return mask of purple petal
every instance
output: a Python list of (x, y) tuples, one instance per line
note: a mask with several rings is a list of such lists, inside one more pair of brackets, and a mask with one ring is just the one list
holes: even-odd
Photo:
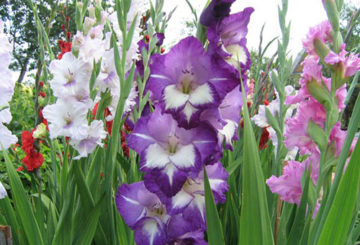
[(209, 5), (202, 13), (200, 17), (200, 23), (203, 25), (208, 27), (216, 24), (220, 22), (224, 17), (228, 16), (230, 12), (230, 8), (232, 4), (235, 0), (224, 0), (216, 1), (218, 0), (213, 0)]
[(150, 192), (145, 188), (144, 182), (139, 182), (131, 184), (124, 184), (120, 186), (116, 195), (116, 203), (118, 210), (128, 225), (133, 228), (137, 223), (140, 220), (146, 216), (146, 207), (150, 206), (154, 203), (159, 202), (159, 200), (157, 196)]

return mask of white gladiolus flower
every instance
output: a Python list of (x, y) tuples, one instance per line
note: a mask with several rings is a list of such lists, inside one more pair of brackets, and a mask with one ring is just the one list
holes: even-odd
[[(277, 91), (275, 91), (276, 93), (276, 99), (272, 100), (269, 105), (260, 105), (259, 107), (258, 114), (252, 117), (252, 119), (257, 126), (263, 128), (267, 128), (268, 132), (269, 132), (270, 138), (275, 148), (274, 152), (276, 153), (276, 152), (278, 145), (278, 140), (277, 135), (275, 131), (270, 125), (266, 116), (266, 112), (265, 108), (269, 109), (272, 115), (277, 116), (279, 115), (280, 111), (280, 100)], [(298, 107), (295, 105), (291, 105), (286, 112), (285, 119), (285, 121), (292, 117), (294, 110)], [(287, 95), (290, 95), (294, 90), (294, 89), (291, 85), (285, 87), (285, 91)], [(294, 151), (297, 152), (297, 149), (292, 149), (292, 151), (290, 151), (291, 155), (294, 155)], [(287, 125), (288, 124), (284, 124), (285, 129), (286, 131)]]
[(89, 98), (89, 83), (91, 75), (91, 67), (90, 63), (85, 62), (81, 60), (75, 58), (71, 52), (69, 52), (64, 54), (63, 58), (60, 60), (55, 60), (51, 62), (50, 67), (50, 71), (54, 76), (52, 80), (50, 81), (50, 85), (53, 91), (55, 96), (59, 98), (64, 99), (71, 97), (75, 100), (83, 103), (88, 102)]
[[(15, 82), (12, 77), (12, 73), (8, 67), (10, 62), (12, 47), (7, 38), (3, 32), (3, 25), (0, 20), (0, 75), (1, 79), (0, 86), (0, 150), (9, 148), (13, 144), (17, 143), (17, 137), (12, 134), (2, 123), (10, 123), (11, 119), (11, 115), (9, 107), (9, 102), (11, 99), (14, 92)], [(0, 194), (1, 199), (2, 194)]]
[(81, 139), (85, 138), (88, 134), (88, 124), (86, 116), (88, 112), (88, 108), (79, 106), (76, 104), (72, 103), (59, 99), (56, 103), (51, 105), (47, 105), (43, 110), (43, 117), (47, 120), (49, 124), (50, 138), (55, 138), (59, 136), (65, 136), (70, 137), (73, 139)]
[(7, 195), (7, 193), (4, 187), (0, 181), (0, 199), (4, 199)]
[(84, 138), (79, 140), (73, 139), (70, 140), (70, 144), (79, 152), (79, 156), (78, 156), (73, 159), (79, 159), (83, 157), (85, 157), (89, 154), (95, 149), (97, 145), (102, 146), (103, 146), (102, 140), (106, 137), (107, 133), (104, 129), (103, 122), (99, 120), (95, 120), (89, 125), (87, 130), (87, 134)]

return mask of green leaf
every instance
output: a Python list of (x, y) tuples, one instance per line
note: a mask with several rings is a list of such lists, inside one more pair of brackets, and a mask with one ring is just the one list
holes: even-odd
[(349, 151), (358, 128), (360, 121), (360, 96), (358, 96), (353, 110), (348, 129), (344, 144), (343, 143), (341, 154), (340, 152), (339, 160), (336, 166), (336, 171), (335, 178), (331, 186), (330, 192), (325, 203), (322, 205), (317, 215), (318, 216), (314, 225), (313, 224), (313, 229), (311, 235), (311, 244), (315, 244), (320, 235), (321, 230), (328, 215), (330, 208), (332, 205), (339, 186), (340, 180), (342, 178), (344, 166), (346, 161), (348, 157)]
[(211, 189), (208, 177), (206, 171), (205, 167), (204, 169), (204, 181), (205, 197), (206, 219), (207, 227), (208, 241), (210, 245), (225, 245), (223, 232), (221, 223), (219, 217), (219, 216)]
[[(240, 230), (239, 245), (247, 244), (256, 245), (269, 245), (274, 244), (272, 231), (268, 209), (268, 206), (265, 189), (265, 181), (261, 166), (261, 164), (258, 149), (252, 127), (247, 106), (244, 106), (244, 130), (243, 141), (244, 143), (242, 171), (242, 202), (240, 220)], [(243, 85), (241, 82), (243, 94), (243, 101), (246, 101)]]
[(346, 244), (348, 237), (347, 237), (351, 228), (350, 225), (353, 218), (357, 214), (355, 209), (360, 186), (360, 166), (359, 162), (360, 156), (360, 141), (358, 141), (347, 168), (345, 174), (341, 178), (340, 182), (339, 187), (335, 195), (334, 201), (331, 207), (328, 215), (326, 219), (317, 244), (319, 245), (338, 244)]
[(279, 124), (277, 120), (271, 112), (266, 106), (265, 109), (266, 117), (269, 123), (278, 134), (281, 134), (280, 128)]
[(311, 119), (310, 119), (308, 124), (307, 131), (307, 132), (317, 145), (318, 145), (320, 150), (323, 151), (324, 151), (327, 146), (328, 142), (327, 143), (327, 138), (323, 129), (319, 126)]
[(3, 150), (7, 170), (11, 188), (12, 192), (15, 209), (19, 219), (21, 222), (25, 233), (30, 245), (40, 245), (44, 244), (42, 236), (37, 222), (29, 200), (26, 194), (25, 190), (19, 177), (5, 150)]

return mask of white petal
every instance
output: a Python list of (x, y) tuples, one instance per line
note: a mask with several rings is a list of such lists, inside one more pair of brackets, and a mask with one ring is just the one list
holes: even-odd
[(166, 164), (169, 163), (169, 156), (167, 152), (159, 145), (155, 143), (149, 146), (146, 151), (146, 162), (145, 166), (149, 168), (161, 168), (165, 167)]
[(7, 193), (1, 182), (0, 183), (0, 199), (6, 198), (4, 197), (7, 196)]
[(154, 241), (156, 234), (160, 232), (158, 228), (158, 227), (157, 223), (155, 219), (151, 219), (151, 220), (146, 221), (142, 229), (146, 232), (145, 233), (149, 236), (149, 244), (152, 245), (154, 244)]
[(193, 167), (195, 164), (195, 153), (194, 146), (190, 144), (179, 148), (175, 154), (169, 157), (171, 161), (175, 164), (176, 167), (180, 168), (184, 168)]
[(234, 135), (237, 132), (235, 132), (237, 125), (234, 121), (228, 120), (224, 120), (228, 123), (218, 132), (225, 136), (226, 143), (231, 144), (232, 139)]
[(164, 97), (166, 109), (176, 109), (184, 105), (187, 101), (190, 95), (184, 94), (177, 89), (175, 85), (168, 85), (164, 90)]
[(238, 62), (243, 63), (241, 64), (246, 64), (247, 58), (246, 52), (242, 46), (235, 44), (234, 45), (230, 45), (225, 48), (227, 52), (231, 54), (232, 56), (224, 60), (228, 63), (236, 67), (238, 66)]
[(175, 166), (171, 163), (167, 164), (165, 168), (161, 171), (168, 176), (170, 185), (172, 186), (173, 182), (173, 177), (176, 170), (177, 170)]
[(190, 95), (189, 102), (194, 105), (200, 105), (209, 103), (213, 102), (213, 99), (212, 92), (208, 84), (203, 84), (195, 89)]
[(185, 108), (184, 106), (183, 113), (185, 114), (187, 122), (189, 122), (191, 118), (191, 117), (193, 114), (194, 113), (198, 110), (197, 109), (193, 107), (190, 103), (186, 103)]
[(175, 208), (182, 208), (186, 206), (190, 203), (193, 198), (191, 195), (186, 192), (182, 190), (180, 190), (176, 195), (172, 197), (172, 207)]

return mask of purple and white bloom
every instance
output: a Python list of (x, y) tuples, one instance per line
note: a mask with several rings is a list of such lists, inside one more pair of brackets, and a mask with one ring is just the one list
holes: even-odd
[(125, 223), (132, 229), (135, 230), (135, 240), (137, 244), (164, 245), (166, 244), (166, 225), (170, 217), (167, 213), (165, 205), (163, 205), (157, 196), (146, 189), (143, 181), (130, 184), (124, 184), (120, 186), (116, 195), (116, 203), (118, 210), (124, 219)]
[(88, 112), (88, 109), (69, 102), (58, 99), (55, 104), (47, 105), (43, 110), (43, 114), (44, 118), (48, 121), (49, 125), (50, 138), (55, 138), (59, 136), (65, 136), (80, 140), (86, 138), (88, 134), (88, 122), (86, 117)]
[(49, 69), (53, 76), (52, 80), (49, 82), (55, 96), (64, 100), (71, 100), (78, 104), (82, 104), (87, 106), (87, 108), (91, 108), (92, 102), (90, 98), (89, 83), (92, 69), (91, 64), (78, 59), (70, 52), (66, 52), (61, 60), (53, 60), (50, 65)]
[(208, 38), (210, 42), (209, 51), (214, 54), (217, 62), (222, 66), (226, 68), (231, 72), (238, 75), (238, 62), (241, 66), (241, 72), (243, 75), (243, 80), (246, 79), (245, 72), (250, 68), (251, 62), (250, 58), (250, 54), (246, 46), (246, 37), (248, 30), (247, 26), (250, 20), (250, 17), (254, 9), (249, 7), (240, 12), (224, 18), (221, 22), (216, 25), (211, 26), (208, 30)]
[(4, 199), (7, 195), (7, 193), (2, 183), (0, 181), (0, 199)]
[(132, 133), (128, 139), (128, 146), (141, 156), (140, 165), (140, 170), (147, 172), (145, 179), (145, 183), (150, 191), (155, 192), (156, 189), (160, 189), (166, 196), (173, 196), (179, 191), (185, 182), (190, 172), (196, 175), (200, 172), (204, 164), (211, 163), (217, 160), (214, 155), (217, 153), (217, 137), (215, 131), (208, 126), (201, 126), (189, 130), (179, 127), (177, 123), (170, 114), (162, 114), (160, 108), (156, 107), (153, 113), (138, 120)]
[(92, 152), (96, 147), (98, 145), (102, 147), (103, 145), (102, 140), (106, 138), (107, 133), (104, 129), (103, 122), (100, 120), (94, 120), (88, 127), (88, 133), (85, 138), (81, 139), (73, 139), (73, 137), (70, 141), (70, 144), (79, 152), (79, 156), (78, 156), (73, 159), (79, 159), (83, 157), (85, 157)]
[(230, 150), (232, 147), (232, 141), (237, 139), (237, 134), (238, 124), (241, 118), (240, 114), (241, 108), (243, 104), (242, 98), (242, 94), (240, 90), (240, 84), (227, 94), (221, 103), (218, 108), (207, 109), (201, 114), (200, 119), (206, 121), (216, 129), (218, 133), (219, 144), (222, 144), (225, 139), (226, 145)]
[(158, 55), (153, 57), (153, 62), (150, 66), (151, 74), (146, 86), (147, 90), (151, 91), (151, 97), (153, 101), (162, 103), (165, 111), (171, 113), (180, 125), (188, 128), (196, 126), (199, 115), (204, 109), (214, 106), (218, 106), (227, 93), (231, 91), (239, 82), (231, 79), (226, 71), (214, 63), (211, 58), (205, 51), (200, 41), (193, 37), (187, 37), (181, 41), (170, 50), (170, 52), (164, 55)]
[[(206, 230), (205, 198), (204, 183), (204, 174), (202, 170), (197, 177), (193, 178), (188, 178), (185, 183), (177, 194), (163, 202), (166, 203), (168, 212), (172, 215), (182, 213), (185, 220), (189, 222), (193, 228), (200, 228)], [(226, 198), (225, 193), (228, 189), (227, 179), (229, 175), (223, 167), (219, 162), (212, 165), (205, 166), (207, 172), (210, 184), (211, 189), (213, 193), (214, 197), (216, 203), (224, 203)]]

